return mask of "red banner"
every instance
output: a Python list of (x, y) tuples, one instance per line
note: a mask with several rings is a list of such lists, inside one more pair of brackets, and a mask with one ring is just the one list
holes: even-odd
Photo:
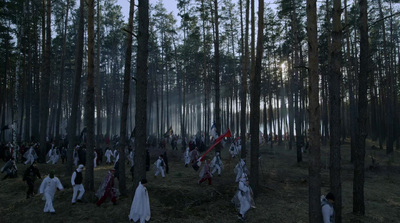
[(230, 130), (228, 129), (226, 133), (218, 137), (213, 145), (204, 153), (200, 159), (200, 161), (203, 161), (206, 155), (217, 145), (223, 140), (223, 138), (227, 137), (231, 137), (232, 136)]

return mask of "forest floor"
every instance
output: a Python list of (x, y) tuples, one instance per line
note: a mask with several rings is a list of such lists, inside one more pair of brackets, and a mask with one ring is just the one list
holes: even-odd
[[(153, 168), (147, 173), (151, 213), (150, 222), (161, 222), (198, 223), (202, 222), (213, 223), (238, 222), (237, 213), (231, 201), (237, 188), (233, 169), (239, 159), (231, 159), (228, 153), (229, 144), (222, 151), (222, 158), (225, 167), (220, 177), (215, 174), (213, 178), (213, 185), (209, 186), (206, 182), (198, 186), (198, 174), (191, 167), (185, 168), (182, 157), (183, 151), (173, 151), (168, 147), (169, 166), (170, 170), (164, 179), (160, 177), (154, 178)], [(54, 206), (57, 214), (53, 215), (43, 212), (44, 202), (39, 195), (26, 200), (26, 183), (22, 181), (22, 173), (28, 167), (18, 163), (19, 174), (17, 178), (0, 181), (0, 223), (59, 222), (71, 223), (84, 222), (103, 223), (128, 222), (128, 217), (136, 185), (132, 185), (129, 168), (126, 168), (128, 196), (119, 198), (117, 204), (105, 203), (98, 207), (94, 204), (97, 200), (92, 191), (86, 191), (85, 198), (88, 202), (71, 205), (72, 189), (70, 183), (70, 176), (63, 176), (65, 169), (63, 164), (59, 163), (55, 165), (37, 164), (44, 178), (52, 168), (58, 176), (66, 190), (56, 192)], [(259, 196), (255, 199), (256, 207), (248, 212), (246, 222), (297, 223), (308, 222), (308, 153), (303, 153), (303, 163), (296, 163), (296, 150), (290, 150), (284, 144), (271, 148), (266, 145), (260, 147), (260, 183)], [(352, 214), (352, 204), (353, 166), (350, 162), (350, 145), (346, 143), (342, 145), (342, 153), (343, 222), (399, 222), (400, 216), (400, 151), (395, 151), (393, 156), (388, 157), (385, 150), (378, 150), (371, 147), (374, 143), (367, 141), (365, 164), (365, 194), (366, 216), (359, 217)], [(328, 147), (323, 147), (321, 154), (322, 167), (321, 172), (322, 180), (321, 191), (325, 195), (329, 189), (329, 151)], [(103, 180), (111, 166), (103, 164), (94, 170), (96, 190)], [(151, 147), (151, 164), (155, 161), (160, 151)], [(35, 191), (39, 187), (41, 180), (36, 180)], [(371, 154), (376, 161), (372, 166)], [(0, 167), (4, 165), (4, 161), (0, 161)]]

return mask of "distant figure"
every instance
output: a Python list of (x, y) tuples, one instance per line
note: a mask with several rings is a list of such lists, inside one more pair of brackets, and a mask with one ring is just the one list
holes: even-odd
[(190, 162), (190, 158), (189, 147), (187, 147), (185, 152), (184, 155), (185, 167), (187, 167)]
[(168, 175), (169, 171), (168, 158), (167, 154), (167, 150), (165, 150), (163, 154), (163, 159), (165, 166), (165, 171)]
[(64, 164), (64, 161), (67, 161), (67, 151), (65, 147), (63, 146), (61, 150), (61, 154), (62, 164)]
[(115, 149), (112, 155), (113, 155), (114, 159), (114, 165), (119, 159), (119, 153), (117, 149)]
[(111, 202), (115, 205), (117, 200), (116, 201), (118, 194), (119, 196), (119, 191), (115, 188), (114, 187), (114, 176), (115, 170), (111, 169), (113, 170), (109, 170), (108, 174), (105, 178), (102, 184), (96, 193), (96, 195), (99, 199), (96, 203), (97, 206), (99, 206), (106, 201), (107, 198), (110, 198)]
[(54, 172), (52, 169), (49, 174), (42, 182), (39, 191), (40, 194), (43, 194), (43, 198), (46, 202), (44, 208), (44, 212), (47, 213), (55, 214), (55, 210), (53, 206), (54, 196), (55, 193), (57, 188), (62, 191), (64, 189), (60, 181), (57, 177), (54, 176)]
[(112, 152), (107, 146), (105, 153), (106, 160), (106, 164), (111, 164), (111, 160)]
[(246, 166), (245, 161), (242, 159), (240, 159), (239, 163), (235, 166), (234, 171), (235, 175), (236, 173), (236, 178), (235, 182), (239, 182), (240, 179), (243, 173), (248, 174), (248, 170)]
[(58, 151), (57, 147), (53, 146), (55, 145), (53, 143), (52, 146), (48, 153), (47, 154), (47, 162), (45, 163), (49, 163), (51, 162), (52, 164), (56, 164), (58, 161), (60, 157), (58, 153)]
[(230, 153), (232, 158), (235, 158), (238, 154), (237, 147), (235, 142), (232, 142), (232, 143), (229, 150)]
[(11, 178), (16, 177), (17, 177), (17, 167), (15, 161), (15, 159), (11, 157), (7, 162), (1, 169), (1, 173), (6, 172), (6, 175), (1, 179), (4, 180), (9, 177)]
[(145, 223), (145, 222), (150, 220), (151, 215), (150, 208), (148, 192), (146, 187), (147, 183), (147, 179), (142, 179), (141, 181), (136, 189), (134, 199), (133, 199), (131, 207), (129, 217), (128, 215), (129, 221), (133, 221), (135, 222), (139, 220), (140, 220), (140, 223)]
[(131, 150), (129, 154), (129, 158), (130, 170), (132, 178), (132, 182), (134, 178), (134, 150)]
[(221, 169), (223, 169), (223, 164), (221, 159), (220, 154), (218, 151), (215, 156), (211, 162), (211, 167), (213, 167), (213, 169), (211, 173), (212, 174), (213, 174), (217, 171), (218, 171), (218, 175), (219, 177), (221, 173)]
[(322, 215), (323, 219), (323, 223), (334, 223), (335, 221), (335, 214), (333, 205), (335, 200), (335, 198), (334, 196), (330, 191), (326, 196), (322, 195), (321, 198)]
[(26, 182), (28, 186), (27, 197), (26, 197), (27, 199), (34, 196), (34, 183), (37, 176), (40, 180), (41, 178), (41, 176), (38, 168), (37, 167), (36, 162), (33, 162), (32, 165), (31, 165), (25, 170), (23, 178), (23, 181), (27, 181)]
[(80, 146), (78, 145), (77, 144), (73, 152), (73, 158), (74, 166), (78, 166), (79, 159), (79, 155), (78, 150), (80, 150)]
[[(75, 204), (78, 200), (78, 202), (82, 202), (82, 198), (85, 192), (84, 186), (82, 184), (83, 178), (82, 173), (84, 166), (85, 165), (80, 164), (77, 169), (73, 172), (71, 179), (71, 183), (73, 188), (73, 191), (72, 204)], [(79, 191), (79, 196), (78, 194)]]
[(200, 178), (200, 180), (198, 182), (199, 185), (206, 180), (208, 180), (209, 185), (212, 185), (212, 176), (210, 168), (210, 161), (209, 159), (205, 161), (205, 164), (199, 174)]
[(197, 146), (196, 148), (195, 146), (194, 151), (193, 149), (190, 153), (191, 163), (193, 163), (197, 162), (198, 158), (199, 158), (199, 154)]
[(113, 167), (115, 171), (114, 173), (114, 177), (118, 179), (119, 181), (119, 165), (120, 167), (119, 159), (116, 163), (115, 161), (114, 167)]
[(166, 165), (163, 159), (163, 155), (160, 155), (158, 159), (154, 164), (155, 168), (155, 175), (154, 175), (155, 177), (161, 173), (161, 175), (164, 179), (165, 176), (164, 171), (164, 169)]
[(98, 158), (97, 153), (95, 149), (93, 153), (94, 155), (94, 159), (93, 160), (94, 164), (94, 168), (98, 167), (97, 166), (97, 156)]
[(24, 165), (29, 164), (27, 163), (33, 164), (33, 163), (38, 157), (34, 149), (34, 145), (33, 144), (27, 152), (25, 152), (24, 157), (27, 160), (24, 163)]

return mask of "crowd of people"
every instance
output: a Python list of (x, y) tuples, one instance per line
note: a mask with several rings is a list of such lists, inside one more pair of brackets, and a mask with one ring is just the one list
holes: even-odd
[[(18, 176), (17, 162), (28, 166), (23, 173), (23, 181), (25, 181), (28, 187), (25, 198), (30, 199), (36, 195), (34, 186), (37, 179), (42, 179), (37, 163), (41, 151), (39, 149), (40, 145), (36, 143), (17, 145), (9, 143), (5, 145), (0, 145), (0, 159), (4, 160), (5, 164), (1, 169), (1, 173), (5, 173), (3, 180), (10, 178), (14, 178)], [(231, 139), (231, 144), (229, 148), (230, 160), (238, 159), (238, 163), (232, 171), (235, 173), (235, 182), (238, 188), (231, 201), (237, 209), (238, 220), (245, 221), (249, 210), (255, 207), (252, 190), (249, 183), (250, 172), (247, 167), (244, 159), (239, 158), (241, 153), (241, 142), (240, 137)], [(208, 181), (208, 185), (212, 185), (212, 179), (214, 175), (222, 176), (224, 169), (224, 162), (221, 157), (220, 150), (215, 150), (215, 154), (212, 159), (206, 158), (202, 164), (201, 152), (205, 149), (198, 149), (205, 147), (204, 139), (197, 140), (195, 136), (188, 144), (185, 140), (178, 140), (182, 144), (184, 167), (196, 165), (203, 165), (198, 174), (200, 178), (197, 183), (200, 185), (203, 181)], [(112, 166), (95, 194), (98, 199), (95, 205), (100, 206), (106, 201), (109, 200), (116, 205), (119, 194), (118, 188), (115, 187), (114, 178), (119, 179), (119, 175), (120, 155), (118, 149), (118, 143), (113, 147), (106, 147), (104, 151), (100, 148), (94, 148), (93, 165), (95, 168), (99, 165), (103, 165), (103, 156), (105, 159), (105, 165)], [(71, 205), (87, 201), (84, 199), (85, 189), (83, 183), (83, 171), (86, 165), (86, 149), (84, 144), (76, 144), (74, 148), (72, 157), (73, 163), (76, 168), (71, 177), (72, 194)], [(142, 179), (137, 186), (128, 218), (131, 221), (143, 223), (150, 220), (151, 214), (150, 209), (149, 194), (146, 187), (148, 183), (147, 179)], [(52, 169), (47, 176), (43, 179), (37, 192), (42, 195), (45, 202), (43, 212), (48, 213), (55, 214), (53, 203), (57, 189), (61, 191), (65, 189), (60, 180), (55, 176), (55, 172)], [(54, 165), (60, 162), (60, 158), (62, 164), (66, 163), (67, 157), (67, 153), (66, 146), (61, 145), (57, 147), (54, 143), (50, 143), (47, 150), (45, 164)], [(333, 207), (334, 195), (330, 193), (321, 197), (321, 204), (324, 222), (334, 222), (334, 212)], [(165, 148), (164, 153), (159, 155), (157, 160), (154, 163), (154, 178), (160, 175), (164, 179), (169, 170), (168, 162), (167, 149)], [(125, 153), (127, 164), (131, 167), (132, 179), (133, 181), (134, 153), (134, 149), (127, 147)], [(178, 138), (174, 136), (171, 140), (171, 146), (172, 150), (177, 150)], [(149, 166), (150, 159), (148, 149), (147, 152), (146, 166)], [(160, 147), (166, 147), (163, 142)], [(213, 141), (217, 136), (212, 136)]]

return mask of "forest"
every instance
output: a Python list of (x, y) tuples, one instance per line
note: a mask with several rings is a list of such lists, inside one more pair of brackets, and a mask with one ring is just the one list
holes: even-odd
[[(321, 185), (328, 184), (327, 188), (335, 195), (335, 222), (353, 220), (357, 222), (387, 222), (393, 219), (366, 220), (366, 176), (371, 168), (399, 177), (400, 121), (399, 113), (400, 33), (400, 2), (396, 0), (242, 0), (137, 0), (130, 0), (129, 16), (125, 18), (117, 0), (0, 0), (0, 142), (3, 149), (10, 141), (15, 147), (38, 142), (39, 167), (48, 171), (48, 165), (43, 165), (52, 143), (67, 150), (67, 162), (57, 167), (67, 181), (74, 171), (73, 152), (76, 145), (85, 144), (87, 160), (93, 160), (95, 150), (111, 145), (123, 155), (128, 147), (135, 152), (132, 184), (128, 182), (129, 166), (121, 165), (118, 186), (122, 196), (133, 196), (133, 190), (142, 178), (146, 178), (146, 148), (156, 148), (165, 140), (173, 161), (180, 162), (181, 154), (174, 151), (172, 141), (185, 142), (200, 140), (206, 149), (215, 143), (211, 129), (215, 128), (218, 137), (230, 130), (231, 136), (215, 147), (231, 162), (227, 149), (236, 138), (242, 140), (240, 158), (247, 160), (251, 176), (249, 180), (256, 199), (265, 196), (265, 184), (272, 175), (261, 161), (263, 156), (279, 156), (280, 150), (285, 163), (289, 155), (293, 160), (288, 161), (306, 173), (298, 173), (306, 179), (304, 211), (308, 215), (296, 220), (287, 218), (278, 222), (321, 222)], [(85, 189), (93, 193), (100, 178), (91, 161), (85, 167)], [(344, 213), (344, 199), (350, 199), (351, 213), (361, 218), (353, 218)], [(166, 9), (166, 4), (177, 4), (178, 18)], [(346, 189), (348, 198), (344, 198), (344, 178), (350, 178), (351, 188)], [(393, 204), (398, 210), (400, 201), (397, 197)], [(128, 157), (121, 155), (120, 162), (125, 164)], [(152, 149), (151, 160), (159, 156)]]

